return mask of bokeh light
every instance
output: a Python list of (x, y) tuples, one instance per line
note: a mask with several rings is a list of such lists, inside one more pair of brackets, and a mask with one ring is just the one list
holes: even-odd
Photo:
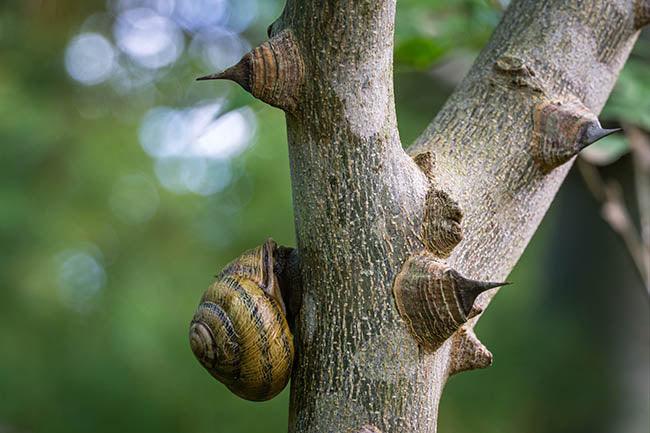
[(202, 195), (210, 195), (218, 192), (224, 189), (230, 182), (232, 178), (232, 173), (229, 163), (225, 161), (213, 161), (202, 158), (192, 157), (168, 157), (157, 160), (155, 164), (155, 171), (158, 179), (162, 186), (171, 191), (177, 193), (194, 193)]
[(102, 35), (95, 33), (82, 33), (72, 39), (68, 45), (65, 55), (65, 64), (68, 74), (77, 81), (85, 85), (93, 85), (101, 83), (109, 78), (114, 67), (115, 55), (115, 51), (111, 43)]
[(155, 11), (160, 15), (169, 16), (173, 13), (176, 2), (175, 0), (113, 0), (110, 4), (112, 9), (118, 13), (126, 10), (140, 8), (148, 8)]
[(96, 257), (84, 249), (73, 249), (66, 250), (57, 255), (56, 259), (58, 263), (58, 280), (59, 296), (62, 303), (71, 309), (79, 313), (85, 313), (92, 309), (95, 305), (100, 291), (104, 286), (106, 281), (106, 274), (104, 269)]
[(155, 171), (158, 179), (165, 188), (176, 193), (184, 193), (191, 192), (203, 195), (209, 195), (220, 191), (228, 185), (232, 177), (229, 161), (243, 152), (250, 144), (255, 136), (256, 124), (255, 114), (250, 108), (244, 107), (218, 116), (224, 101), (213, 103), (205, 103), (185, 109), (175, 109), (167, 107), (157, 107), (150, 110), (143, 119), (139, 135), (142, 148), (155, 159)]
[(174, 17), (181, 26), (187, 30), (192, 32), (208, 27), (212, 28), (217, 27), (222, 24), (224, 19), (227, 18), (226, 14), (227, 0), (178, 0), (174, 12)]
[(244, 54), (248, 52), (251, 48), (250, 44), (243, 38), (235, 33), (221, 29), (213, 29), (196, 34), (190, 45), (190, 53), (195, 57), (201, 58), (213, 71), (222, 70), (238, 62)]
[(184, 36), (176, 23), (150, 9), (142, 8), (125, 10), (117, 19), (114, 29), (114, 34), (117, 45), (121, 50), (137, 63), (146, 68), (155, 69), (170, 65), (177, 60), (184, 50)]

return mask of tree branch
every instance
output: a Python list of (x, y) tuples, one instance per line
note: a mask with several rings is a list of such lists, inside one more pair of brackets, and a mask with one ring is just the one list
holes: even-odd
[[(522, 0), (511, 4), (491, 40), (466, 77), (430, 126), (409, 150), (412, 155), (428, 149), (435, 153), (441, 169), (437, 177), (440, 184), (459, 203), (465, 214), (463, 225), (465, 238), (449, 259), (452, 266), (471, 277), (501, 279), (512, 269), (540, 222), (570, 167), (572, 161), (549, 170), (535, 161), (533, 146), (539, 142), (539, 133), (548, 135), (540, 142), (550, 146), (570, 146), (576, 138), (569, 135), (579, 131), (578, 125), (598, 113), (604, 104), (637, 37), (634, 5), (624, 1), (546, 1)], [(559, 107), (551, 111), (560, 125), (565, 125), (555, 137), (548, 137), (553, 131), (538, 130), (535, 121), (552, 103)], [(493, 291), (479, 300), (483, 308), (494, 295)], [(561, 119), (558, 114), (568, 106), (578, 106)]]
[[(301, 46), (307, 72), (299, 116), (287, 116), (296, 226), (304, 289), (296, 330), (297, 361), (292, 380), (290, 430), (294, 432), (349, 431), (370, 423), (384, 432), (435, 432), (439, 398), (449, 373), (488, 363), (487, 349), (460, 340), (469, 330), (447, 341), (432, 355), (420, 350), (396, 311), (391, 292), (394, 277), (406, 259), (423, 248), (419, 235), (428, 181), (401, 149), (395, 122), (392, 82), (392, 44), (395, 1), (289, 1), (280, 20), (272, 26), (274, 31), (290, 28)], [(634, 6), (625, 0), (592, 2), (519, 0), (511, 4), (494, 36), (466, 78), (426, 132), (409, 151), (412, 156), (429, 150), (436, 156), (434, 183), (460, 204), (465, 216), (462, 224), (465, 237), (448, 261), (454, 268), (472, 278), (493, 280), (504, 278), (517, 261), (549, 205), (571, 164), (554, 169), (538, 165), (532, 155), (534, 111), (555, 103), (550, 113), (562, 112), (566, 104), (577, 109), (569, 113), (564, 137), (542, 137), (546, 143), (578, 142), (577, 134), (593, 126), (595, 115), (603, 105), (636, 38)], [(479, 299), (483, 307), (493, 295), (493, 291)], [(479, 348), (467, 354), (467, 347)]]
[[(424, 219), (448, 212), (448, 225), (427, 221), (432, 232), (444, 229), (453, 234), (439, 251), (452, 254), (441, 270), (442, 279), (448, 266), (470, 278), (493, 281), (501, 280), (510, 272), (541, 220), (571, 164), (561, 165), (602, 132), (597, 117), (637, 36), (637, 26), (644, 21), (645, 2), (635, 4), (626, 0), (514, 0), (491, 40), (447, 104), (409, 152), (413, 156), (430, 151), (436, 158), (418, 157), (417, 161), (437, 161), (423, 172), (402, 149), (396, 125), (392, 79), (392, 64), (395, 0), (288, 0), (282, 16), (270, 28), (270, 34), (290, 43), (290, 49), (278, 56), (273, 38), (268, 58), (282, 58), (274, 63), (291, 65), (289, 50), (299, 63), (300, 89), (275, 93), (277, 86), (263, 81), (257, 88), (258, 96), (286, 110), (293, 194), (302, 289), (295, 330), (296, 359), (291, 384), (290, 432), (354, 432), (366, 425), (385, 432), (435, 432), (440, 396), (450, 374), (489, 365), (491, 356), (471, 331), (481, 308), (472, 309), (468, 325), (432, 352), (419, 348), (394, 304), (393, 284), (405, 261), (424, 250), (428, 240), (421, 237)], [(261, 76), (278, 83), (291, 83), (281, 68), (265, 69)], [(256, 93), (247, 76), (237, 69), (232, 74)], [(478, 304), (484, 308), (496, 291), (492, 290), (480, 296)], [(462, 234), (454, 232), (462, 218), (463, 241), (453, 250)], [(443, 203), (446, 209), (425, 209), (427, 203)], [(277, 95), (289, 95), (290, 105)]]

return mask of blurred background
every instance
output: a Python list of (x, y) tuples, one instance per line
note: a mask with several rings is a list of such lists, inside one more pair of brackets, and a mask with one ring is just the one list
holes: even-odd
[[(188, 321), (213, 274), (232, 258), (270, 236), (282, 244), (295, 246), (284, 118), (280, 111), (255, 100), (233, 83), (196, 83), (193, 78), (228, 67), (265, 38), (265, 28), (282, 12), (279, 0), (2, 0), (0, 12), (0, 433), (47, 432), (283, 432), (287, 426), (288, 389), (269, 403), (251, 403), (238, 399), (206, 373), (192, 356), (187, 339)], [(589, 189), (575, 168), (510, 279), (517, 284), (501, 291), (476, 330), (495, 356), (494, 367), (453, 377), (442, 399), (439, 432), (648, 433), (650, 397), (648, 294), (625, 244), (601, 217), (601, 196)], [(397, 106), (403, 143), (410, 143), (428, 123), (487, 40), (508, 2), (472, 0), (399, 0), (395, 58)], [(606, 120), (650, 129), (650, 39), (646, 32), (635, 49), (603, 114)], [(588, 155), (588, 172), (619, 182), (632, 219), (638, 222), (639, 183), (627, 138), (622, 134), (602, 141)]]

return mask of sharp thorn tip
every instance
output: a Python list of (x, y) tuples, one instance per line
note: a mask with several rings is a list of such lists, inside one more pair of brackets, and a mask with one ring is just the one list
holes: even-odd
[(615, 133), (622, 131), (622, 128), (605, 129), (599, 126), (592, 128), (588, 129), (583, 141), (584, 147), (588, 146), (598, 141), (603, 138)]
[(222, 78), (222, 74), (220, 73), (216, 74), (212, 74), (203, 76), (196, 78), (196, 81), (202, 81), (209, 80), (220, 79)]

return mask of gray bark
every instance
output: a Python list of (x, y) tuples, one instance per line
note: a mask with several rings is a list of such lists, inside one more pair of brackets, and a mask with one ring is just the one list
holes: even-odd
[[(546, 100), (578, 100), (596, 114), (602, 108), (643, 24), (648, 20), (648, 3), (625, 0), (515, 0), (507, 10), (499, 27), (471, 70), (429, 127), (408, 151), (404, 151), (397, 131), (392, 80), (392, 64), (395, 0), (288, 0), (282, 16), (273, 26), (273, 33), (290, 28), (302, 52), (306, 78), (300, 93), (299, 108), (287, 117), (295, 218), (303, 286), (295, 333), (297, 356), (291, 383), (290, 432), (353, 432), (368, 424), (386, 432), (435, 432), (440, 396), (454, 366), (459, 364), (458, 338), (470, 332), (477, 319), (467, 323), (465, 331), (447, 340), (435, 353), (427, 353), (417, 346), (397, 312), (391, 290), (394, 279), (406, 259), (424, 248), (419, 238), (428, 181), (409, 156), (428, 150), (436, 154), (435, 183), (459, 203), (465, 214), (462, 225), (465, 237), (448, 260), (451, 266), (468, 277), (492, 281), (505, 278), (520, 257), (571, 166), (571, 162), (548, 172), (534, 162), (531, 153), (534, 106)], [(496, 67), (498, 59), (515, 59), (526, 67)], [(496, 290), (479, 297), (479, 303), (486, 307)]]

